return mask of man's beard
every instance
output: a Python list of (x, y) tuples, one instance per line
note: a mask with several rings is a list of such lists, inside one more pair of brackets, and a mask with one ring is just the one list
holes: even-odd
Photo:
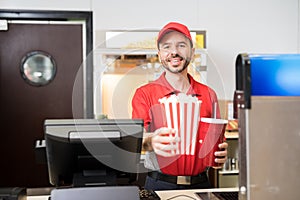
[[(162, 61), (162, 64), (164, 68), (170, 72), (175, 73), (180, 73), (184, 71), (188, 66), (190, 62), (190, 58), (185, 58), (182, 56), (178, 54), (172, 55), (171, 53), (166, 59)], [(184, 65), (182, 67), (176, 68), (170, 68), (168, 64), (169, 63), (170, 63), (172, 58), (179, 58), (181, 62), (184, 62)]]

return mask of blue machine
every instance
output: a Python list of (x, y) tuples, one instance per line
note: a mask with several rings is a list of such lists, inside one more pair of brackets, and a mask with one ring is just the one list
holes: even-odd
[(234, 99), (235, 116), (238, 120), (239, 126), (239, 199), (270, 199), (274, 200), (285, 199), (300, 199), (298, 174), (300, 169), (300, 158), (299, 160), (300, 151), (300, 54), (239, 54), (236, 60), (236, 88)]

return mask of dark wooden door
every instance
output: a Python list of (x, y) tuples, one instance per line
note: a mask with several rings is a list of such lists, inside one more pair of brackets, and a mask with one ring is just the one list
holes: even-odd
[[(47, 164), (40, 164), (36, 162), (35, 151), (35, 142), (44, 138), (43, 123), (45, 119), (58, 118), (73, 118), (72, 109), (72, 102), (76, 102), (77, 116), (75, 117), (83, 116), (83, 77), (82, 70), (79, 70), (83, 59), (83, 48), (82, 25), (78, 24), (22, 24), (10, 23), (8, 31), (0, 31), (0, 110), (1, 116), (0, 125), (1, 129), (0, 138), (0, 187), (16, 186), (35, 187), (49, 186), (47, 168)], [(21, 61), (24, 56), (30, 52), (39, 50), (38, 51), (46, 52), (52, 56), (57, 66), (56, 74), (52, 82), (44, 86), (34, 86), (27, 83), (22, 77), (20, 70)], [(82, 89), (76, 89), (76, 101), (73, 100), (72, 94), (74, 83), (77, 76), (77, 87), (82, 87)], [(82, 91), (82, 94), (77, 92)]]

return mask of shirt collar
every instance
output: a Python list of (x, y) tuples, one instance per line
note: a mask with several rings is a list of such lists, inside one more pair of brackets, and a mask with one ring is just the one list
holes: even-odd
[[(156, 80), (153, 82), (156, 84), (158, 84), (164, 87), (165, 88), (164, 92), (164, 96), (169, 96), (173, 94), (177, 94), (181, 92), (173, 88), (167, 80), (166, 80), (165, 76), (166, 72), (163, 72), (160, 77)], [(195, 84), (197, 83), (194, 79), (190, 74), (187, 74), (190, 82), (190, 88), (187, 93), (189, 95), (195, 96), (197, 97), (201, 96), (201, 95), (200, 91), (195, 88)]]

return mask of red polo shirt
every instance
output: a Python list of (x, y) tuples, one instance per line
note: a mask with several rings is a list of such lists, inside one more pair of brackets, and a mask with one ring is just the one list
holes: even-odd
[[(164, 97), (179, 93), (179, 91), (176, 91), (168, 82), (165, 77), (165, 73), (163, 73), (158, 79), (152, 82), (142, 86), (137, 89), (133, 97), (132, 102), (132, 118), (137, 119), (143, 119), (145, 128), (147, 131), (152, 132), (161, 127), (166, 125), (162, 122), (161, 115), (161, 108), (160, 104), (158, 100)], [(186, 94), (195, 96), (202, 101), (201, 106), (200, 113), (200, 117), (212, 117), (213, 113), (213, 106), (217, 99), (216, 93), (209, 87), (194, 80), (192, 76), (188, 74), (189, 81), (191, 87)], [(217, 106), (217, 118), (220, 118), (219, 106)]]

